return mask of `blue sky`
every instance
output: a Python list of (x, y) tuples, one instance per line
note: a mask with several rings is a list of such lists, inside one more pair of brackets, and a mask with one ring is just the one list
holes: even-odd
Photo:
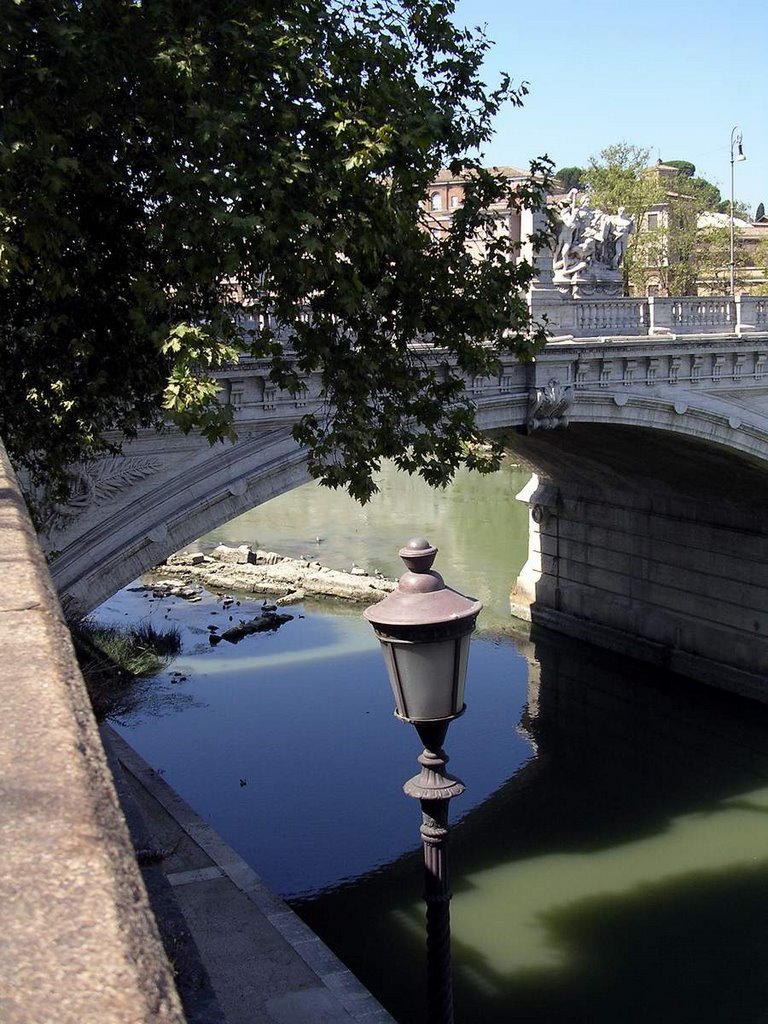
[(495, 140), (486, 148), (485, 163), (526, 167), (532, 158), (547, 153), (557, 166), (587, 165), (589, 157), (614, 142), (625, 141), (650, 150), (651, 159), (688, 159), (696, 165), (697, 174), (717, 184), (725, 198), (730, 197), (730, 139), (733, 126), (742, 128), (745, 162), (735, 164), (735, 196), (755, 209), (761, 200), (768, 210), (768, 71), (765, 64), (768, 41), (768, 0), (697, 0), (618, 0), (614, 2), (549, 0), (539, 4), (517, 0), (458, 0), (455, 22), (483, 26), (495, 44), (486, 63), (486, 84), (495, 84), (499, 71), (506, 70), (517, 83), (528, 81), (530, 91), (522, 109), (509, 107), (497, 117)]

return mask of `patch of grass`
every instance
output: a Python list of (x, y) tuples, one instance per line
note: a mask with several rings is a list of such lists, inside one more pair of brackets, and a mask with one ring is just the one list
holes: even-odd
[(144, 621), (130, 628), (129, 634), (138, 646), (152, 652), (160, 658), (167, 659), (175, 656), (181, 651), (181, 636), (177, 627), (171, 626), (159, 631), (150, 622)]
[(130, 627), (99, 624), (87, 618), (70, 625), (74, 647), (97, 720), (121, 717), (136, 709), (146, 692), (146, 680), (160, 671), (168, 660), (181, 651), (181, 637), (178, 629), (173, 627), (160, 631), (146, 621)]

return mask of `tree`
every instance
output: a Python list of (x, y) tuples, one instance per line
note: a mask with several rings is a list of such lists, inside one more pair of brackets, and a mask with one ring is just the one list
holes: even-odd
[(689, 196), (672, 193), (666, 197), (660, 222), (655, 228), (647, 228), (639, 232), (629, 276), (636, 291), (644, 292), (650, 280), (657, 282), (663, 294), (672, 295), (684, 295), (695, 294), (699, 271), (699, 254), (700, 234), (697, 227), (698, 207), (695, 201)]
[[(532, 328), (523, 293), (534, 271), (513, 259), (513, 240), (501, 236), (488, 244), (482, 260), (469, 258), (467, 244), (483, 227), (483, 209), (493, 201), (537, 203), (542, 197), (538, 183), (512, 193), (509, 185), (467, 156), (488, 141), (493, 117), (504, 103), (520, 104), (526, 88), (513, 89), (507, 77), (491, 92), (478, 77), (489, 43), (483, 33), (454, 27), (450, 0), (114, 0), (17, 0), (3, 7), (0, 52), (0, 373), (4, 388), (0, 432), (16, 465), (57, 495), (66, 490), (66, 465), (90, 458), (140, 429), (172, 418), (183, 430), (200, 429), (212, 442), (233, 436), (230, 408), (220, 404), (211, 371), (245, 354), (270, 359), (276, 385), (298, 394), (308, 373), (321, 372), (326, 412), (306, 415), (293, 432), (309, 449), (312, 475), (365, 501), (375, 489), (372, 476), (384, 456), (440, 485), (462, 464), (494, 467), (499, 450), (483, 463), (471, 404), (463, 392), (463, 376), (494, 374), (502, 351), (528, 358), (544, 340), (543, 330)], [(443, 239), (427, 232), (422, 199), (443, 164), (468, 175), (466, 199)], [(293, 337), (297, 363), (286, 360), (278, 333), (263, 327), (244, 334), (244, 318), (269, 311)]]
[[(730, 288), (730, 229), (726, 226), (699, 228), (698, 237), (697, 266), (698, 282), (701, 288), (715, 294), (725, 294)], [(741, 240), (741, 234), (737, 226), (734, 237), (734, 282), (739, 287), (747, 285), (749, 278), (745, 271), (751, 266), (751, 257)]]
[(764, 240), (759, 242), (755, 249), (753, 259), (753, 263), (762, 273), (766, 280), (760, 284), (751, 289), (752, 294), (764, 295), (768, 294), (768, 240)]
[[(650, 283), (657, 284), (663, 293), (673, 295), (695, 294), (700, 284), (717, 288), (728, 273), (729, 253), (729, 231), (721, 226), (699, 228), (699, 220), (701, 213), (721, 210), (724, 205), (717, 187), (705, 179), (695, 176), (695, 164), (684, 160), (664, 161), (660, 170), (648, 165), (649, 152), (634, 145), (622, 143), (605, 148), (597, 157), (593, 157), (587, 170), (587, 181), (592, 204), (613, 213), (622, 205), (634, 216), (637, 228), (624, 261), (626, 282), (635, 292), (645, 292)], [(647, 215), (653, 208), (658, 215), (656, 225), (649, 228)], [(677, 174), (662, 173), (664, 168), (677, 168)], [(737, 265), (744, 260), (738, 250), (735, 255)]]
[(689, 178), (693, 178), (695, 175), (696, 168), (694, 164), (689, 161), (683, 160), (667, 160), (663, 162), (670, 167), (676, 167), (680, 172), (682, 176)]
[(555, 178), (559, 181), (564, 192), (569, 192), (574, 188), (581, 192), (585, 187), (585, 169), (574, 165), (573, 167), (565, 167), (556, 171)]
[(705, 179), (698, 177), (693, 177), (686, 180), (682, 185), (686, 193), (691, 194), (695, 196), (702, 211), (719, 211), (722, 202), (720, 190), (713, 184)]
[(623, 206), (640, 221), (649, 208), (664, 200), (665, 191), (658, 176), (648, 173), (649, 150), (622, 142), (606, 147), (596, 156), (591, 157), (586, 173), (586, 182), (593, 205), (612, 212)]
[(631, 283), (637, 287), (637, 277), (647, 256), (638, 252), (641, 236), (640, 231), (649, 209), (664, 202), (666, 192), (658, 176), (648, 173), (649, 151), (628, 143), (622, 142), (606, 147), (596, 156), (591, 157), (586, 174), (586, 178), (591, 205), (610, 213), (616, 213), (621, 206), (633, 217), (636, 227), (624, 258), (625, 285)]
[[(742, 220), (751, 221), (751, 209), (748, 203), (738, 200), (734, 200), (733, 207), (734, 217)], [(722, 200), (716, 208), (718, 212), (725, 214), (730, 216), (731, 208), (731, 200)]]
[(763, 202), (760, 202), (757, 207), (755, 215), (755, 221), (758, 222), (765, 218), (765, 207)]

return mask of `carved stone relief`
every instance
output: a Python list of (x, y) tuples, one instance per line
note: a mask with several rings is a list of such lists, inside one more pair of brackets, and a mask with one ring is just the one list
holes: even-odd
[(530, 395), (527, 419), (528, 430), (545, 429), (550, 429), (567, 426), (568, 422), (567, 414), (572, 404), (573, 398), (571, 388), (560, 384), (557, 380), (551, 379), (544, 388), (536, 388)]
[(120, 496), (124, 491), (158, 472), (164, 464), (164, 460), (158, 457), (127, 457), (116, 456), (100, 460), (86, 466), (74, 466), (69, 473), (72, 484), (69, 502), (55, 504), (43, 525), (42, 532), (49, 537), (67, 528), (75, 517), (82, 515), (96, 506), (106, 505)]

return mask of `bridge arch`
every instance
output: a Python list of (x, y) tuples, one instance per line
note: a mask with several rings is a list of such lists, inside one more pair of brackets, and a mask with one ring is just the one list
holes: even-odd
[[(712, 682), (754, 693), (768, 676), (768, 623), (762, 595), (768, 590), (768, 471), (768, 335), (695, 337), (556, 339), (529, 365), (506, 359), (495, 378), (467, 380), (481, 430), (506, 437), (509, 447), (539, 472), (541, 486), (530, 502), (545, 514), (541, 524), (531, 522), (533, 549), (526, 582), (534, 621)], [(85, 612), (177, 549), (220, 524), (308, 480), (306, 454), (290, 439), (291, 426), (308, 407), (289, 398), (251, 388), (235, 415), (241, 441), (211, 448), (203, 440), (172, 434), (142, 436), (119, 457), (99, 464), (83, 478), (79, 493), (48, 527), (47, 547), (57, 553), (50, 565), (58, 591)], [(257, 364), (231, 371), (239, 377), (266, 372)]]
[[(292, 440), (288, 427), (211, 447), (205, 442), (175, 438), (171, 450), (162, 437), (143, 441), (139, 455), (130, 450), (111, 467), (108, 460), (89, 485), (91, 504), (78, 515), (67, 514), (54, 524), (47, 537), (52, 577), (66, 605), (80, 614), (87, 613), (126, 584), (210, 530), (263, 503), (310, 480), (306, 453)], [(119, 487), (124, 500), (98, 505), (92, 502), (101, 492), (107, 496)]]

